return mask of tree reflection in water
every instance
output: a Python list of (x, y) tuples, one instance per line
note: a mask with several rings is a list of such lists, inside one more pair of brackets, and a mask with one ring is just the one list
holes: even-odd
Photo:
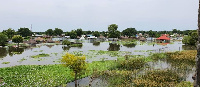
[(1, 48), (0, 49), (0, 58), (2, 58), (6, 56), (7, 56), (8, 53), (7, 48), (3, 47)]
[(62, 49), (65, 51), (70, 49), (72, 47), (66, 46), (62, 46)]
[(22, 54), (24, 51), (25, 47), (13, 47), (9, 46), (8, 49), (9, 47), (8, 52), (10, 56), (12, 56), (16, 54)]
[(115, 44), (109, 43), (109, 48), (106, 50), (111, 51), (119, 51), (120, 49), (120, 45), (119, 44)]

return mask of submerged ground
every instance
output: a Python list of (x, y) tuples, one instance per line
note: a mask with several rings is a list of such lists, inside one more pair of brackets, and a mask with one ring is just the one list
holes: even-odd
[[(186, 85), (185, 87), (192, 84), (189, 83), (194, 81), (191, 78), (194, 73), (195, 66), (194, 58), (195, 54), (195, 50), (191, 51), (175, 52), (184, 50), (193, 49), (190, 47), (186, 47), (180, 42), (174, 42), (170, 44), (166, 45), (162, 45), (149, 42), (138, 42), (134, 45), (124, 45), (123, 42), (118, 42), (118, 44), (108, 44), (111, 42), (106, 42), (92, 43), (84, 42), (82, 47), (69, 47), (61, 45), (49, 44), (40, 44), (34, 47), (28, 47), (14, 48), (10, 47), (0, 48), (0, 72), (0, 81), (3, 86), (67, 86), (74, 86), (73, 79), (74, 81), (72, 70), (59, 64), (63, 54), (67, 52), (72, 53), (81, 53), (85, 55), (87, 59), (85, 60), (89, 63), (87, 70), (78, 78), (84, 78), (79, 81), (81, 86), (89, 86), (89, 84), (93, 86), (150, 86), (177, 86)], [(154, 82), (152, 84), (148, 84), (150, 80)], [(172, 53), (166, 53), (168, 52), (174, 52)], [(6, 66), (8, 68), (2, 68)], [(154, 77), (148, 77), (152, 75)], [(169, 83), (171, 85), (165, 85)], [(15, 66), (20, 65), (22, 66)], [(184, 56), (189, 55), (190, 56)]]

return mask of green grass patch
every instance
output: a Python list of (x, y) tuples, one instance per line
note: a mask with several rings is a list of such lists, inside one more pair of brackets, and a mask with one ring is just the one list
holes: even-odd
[(11, 62), (2, 62), (2, 64), (9, 64)]
[(31, 58), (35, 58), (46, 57), (51, 56), (48, 54), (43, 53), (41, 54), (31, 56)]

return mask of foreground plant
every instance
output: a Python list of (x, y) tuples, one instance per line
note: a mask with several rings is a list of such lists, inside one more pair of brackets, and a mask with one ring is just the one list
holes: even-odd
[(65, 67), (70, 67), (68, 68), (72, 69), (75, 74), (75, 87), (77, 87), (77, 77), (80, 76), (81, 72), (85, 70), (86, 70), (87, 67), (86, 66), (87, 63), (85, 62), (86, 58), (85, 56), (76, 55), (67, 53), (62, 57), (61, 63), (62, 62)]

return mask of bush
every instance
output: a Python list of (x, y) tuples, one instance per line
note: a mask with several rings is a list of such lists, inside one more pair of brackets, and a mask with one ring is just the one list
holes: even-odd
[(68, 45), (68, 46), (72, 43), (70, 41), (66, 40), (65, 39), (62, 43), (62, 45)]
[(8, 38), (5, 34), (1, 33), (0, 34), (0, 46), (6, 46), (4, 45), (8, 42), (5, 42), (9, 39)]

